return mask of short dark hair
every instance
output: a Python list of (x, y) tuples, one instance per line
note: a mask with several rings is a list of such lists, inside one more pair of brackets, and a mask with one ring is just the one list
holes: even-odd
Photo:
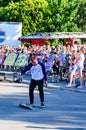
[(32, 54), (31, 59), (32, 62), (34, 59), (37, 59), (37, 55), (36, 54)]

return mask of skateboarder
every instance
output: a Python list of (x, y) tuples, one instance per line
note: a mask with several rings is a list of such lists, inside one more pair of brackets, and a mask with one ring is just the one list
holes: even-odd
[(34, 93), (33, 95), (34, 89), (37, 85), (38, 86), (39, 94), (40, 98), (41, 106), (44, 107), (44, 91), (43, 90), (44, 82), (47, 87), (47, 77), (44, 64), (42, 62), (38, 62), (37, 57), (36, 55), (32, 55), (31, 58), (31, 62), (21, 71), (22, 72), (18, 74), (21, 75), (25, 73), (26, 71), (30, 70), (31, 72), (31, 80), (29, 88), (29, 94), (30, 102), (30, 106), (33, 107), (34, 105)]

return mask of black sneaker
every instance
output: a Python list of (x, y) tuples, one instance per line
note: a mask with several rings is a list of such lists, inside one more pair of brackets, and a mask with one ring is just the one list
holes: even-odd
[(43, 107), (44, 109), (45, 106), (43, 102), (41, 102), (41, 107)]

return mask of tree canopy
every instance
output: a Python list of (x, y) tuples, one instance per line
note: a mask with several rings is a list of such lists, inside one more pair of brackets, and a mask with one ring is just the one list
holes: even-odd
[(66, 31), (70, 32), (85, 31), (86, 29), (86, 2), (81, 2), (84, 0), (78, 0), (80, 1), (74, 0), (0, 0), (0, 21), (13, 22), (22, 22), (23, 26), (23, 30), (22, 31), (23, 35), (24, 35), (31, 32), (68, 32)]

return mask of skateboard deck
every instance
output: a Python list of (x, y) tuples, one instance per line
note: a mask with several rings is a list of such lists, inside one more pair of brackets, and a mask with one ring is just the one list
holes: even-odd
[(19, 105), (20, 107), (25, 108), (31, 110), (35, 109), (36, 108), (45, 108), (45, 105), (44, 107), (40, 106), (34, 106), (34, 108), (31, 107), (28, 103), (24, 103), (20, 102)]
[(19, 106), (23, 108), (30, 109), (28, 110), (33, 110), (33, 109), (29, 104), (23, 103), (19, 103)]

